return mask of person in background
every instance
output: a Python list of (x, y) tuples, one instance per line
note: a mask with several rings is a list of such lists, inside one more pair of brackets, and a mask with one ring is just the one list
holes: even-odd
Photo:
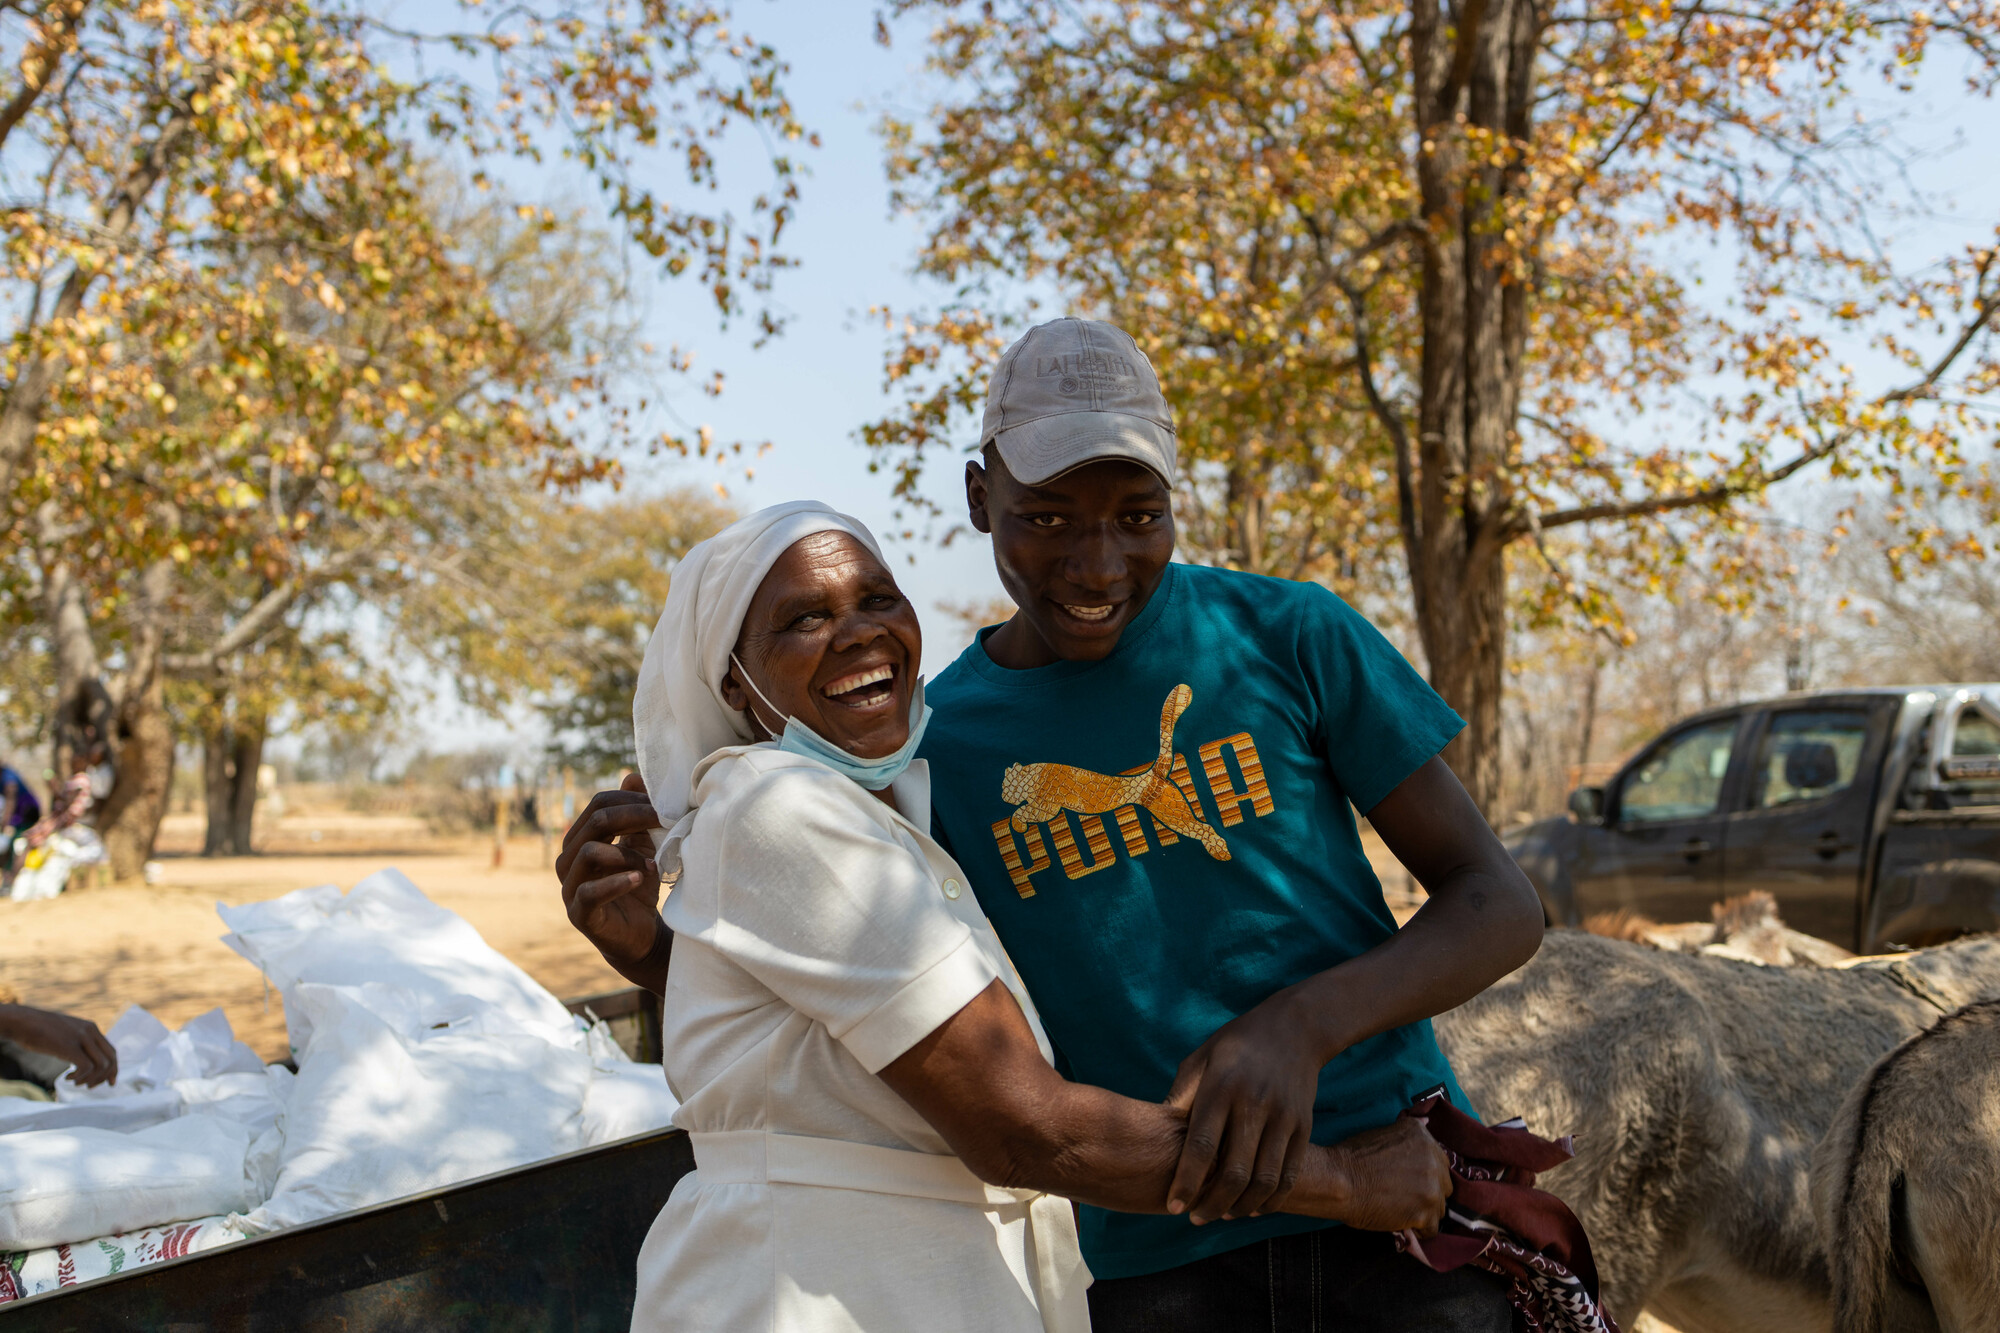
[(40, 803), (21, 775), (10, 767), (0, 766), (0, 887), (4, 887), (13, 875), (15, 856), (14, 845), (18, 836), (37, 822), (41, 815)]
[(10, 988), (0, 984), (0, 1086), (0, 1095), (24, 1096), (44, 1101), (64, 1072), (73, 1070), (72, 1080), (87, 1087), (116, 1082), (117, 1052), (95, 1023), (85, 1019), (24, 1005)]
[(72, 756), (72, 776), (52, 793), (49, 812), (29, 829), (21, 841), (26, 851), (6, 890), (11, 901), (19, 902), (53, 898), (64, 891), (76, 866), (103, 861), (103, 843), (85, 820), (93, 806), (90, 754), (79, 752)]
[(91, 753), (79, 750), (71, 759), (71, 775), (51, 796), (50, 808), (46, 816), (34, 824), (26, 833), (26, 846), (30, 850), (40, 847), (53, 835), (83, 820), (93, 805), (91, 770), (93, 766)]

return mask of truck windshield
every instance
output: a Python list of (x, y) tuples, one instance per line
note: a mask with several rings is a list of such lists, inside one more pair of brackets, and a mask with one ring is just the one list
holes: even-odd
[(1619, 819), (1626, 822), (1655, 822), (1699, 817), (1712, 813), (1719, 804), (1723, 781), (1727, 772), (1737, 724), (1734, 718), (1698, 726), (1669, 739), (1634, 771), (1619, 793)]

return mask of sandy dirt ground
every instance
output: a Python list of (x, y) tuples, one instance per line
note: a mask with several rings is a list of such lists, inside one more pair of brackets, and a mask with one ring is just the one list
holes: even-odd
[[(192, 816), (175, 816), (162, 839), (161, 883), (79, 888), (50, 901), (16, 904), (0, 901), (0, 977), (27, 1003), (76, 1013), (107, 1027), (128, 1004), (141, 1004), (173, 1027), (219, 1004), (242, 1039), (269, 1060), (287, 1054), (281, 1001), (265, 991), (260, 972), (219, 942), (226, 930), (214, 907), (266, 899), (303, 887), (331, 883), (346, 889), (385, 865), (403, 870), (430, 898), (466, 918), (488, 942), (561, 998), (584, 995), (625, 985), (566, 922), (553, 871), (542, 868), (542, 843), (535, 837), (510, 839), (503, 869), (491, 867), (491, 838), (432, 839), (415, 818), (351, 816), (320, 831), (333, 852), (206, 859), (174, 848), (198, 847), (199, 826)], [(280, 846), (312, 845), (289, 829)]]
[[(287, 1051), (281, 1000), (267, 993), (257, 970), (220, 943), (225, 930), (214, 906), (262, 900), (308, 886), (331, 883), (346, 889), (385, 865), (401, 869), (433, 900), (465, 917), (486, 940), (559, 997), (570, 998), (625, 985), (569, 925), (539, 836), (510, 838), (502, 869), (492, 868), (492, 836), (434, 837), (415, 814), (359, 814), (337, 809), (295, 809), (258, 827), (259, 856), (212, 858), (198, 856), (202, 827), (199, 813), (170, 814), (159, 841), (159, 883), (75, 887), (52, 901), (17, 904), (0, 901), (0, 978), (30, 1004), (77, 1013), (107, 1028), (129, 1004), (143, 1005), (172, 1027), (219, 1005), (242, 1039), (268, 1059), (282, 1058)], [(1363, 837), (1399, 921), (1414, 911), (1422, 896), (1370, 831)]]

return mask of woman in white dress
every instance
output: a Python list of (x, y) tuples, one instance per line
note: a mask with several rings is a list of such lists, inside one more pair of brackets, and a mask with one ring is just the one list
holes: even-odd
[[(924, 725), (918, 622), (863, 525), (813, 502), (764, 509), (692, 549), (675, 570), (667, 606), (646, 652), (634, 710), (642, 789), (600, 795), (571, 829), (558, 868), (571, 918), (621, 973), (663, 995), (664, 1063), (698, 1167), (678, 1184), (641, 1250), (634, 1331), (736, 1333), (1087, 1330), (1087, 1284), (1067, 1197), (1126, 1211), (1162, 1212), (1185, 1130), (1182, 1112), (1062, 1080), (1028, 997), (957, 865), (929, 836), (928, 772), (913, 756)], [(1408, 1120), (1336, 1149), (1311, 1149), (1284, 1209), (1378, 1229), (1435, 1228), (1449, 1185), (1441, 1151)], [(661, 869), (680, 875), (662, 910), (656, 907)]]

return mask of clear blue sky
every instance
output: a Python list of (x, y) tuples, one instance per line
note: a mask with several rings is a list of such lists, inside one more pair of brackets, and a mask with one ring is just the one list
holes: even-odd
[[(785, 335), (756, 350), (750, 324), (722, 333), (693, 283), (658, 281), (649, 292), (648, 334), (657, 345), (679, 344), (695, 351), (697, 372), (720, 368), (727, 378), (724, 394), (713, 401), (688, 390), (674, 400), (682, 419), (711, 424), (718, 440), (769, 441), (771, 449), (754, 463), (754, 480), (702, 461), (635, 464), (640, 484), (727, 484), (731, 499), (746, 509), (798, 498), (822, 499), (856, 516), (882, 535), (894, 530), (888, 475), (867, 473), (868, 451), (855, 439), (858, 426), (884, 415), (892, 403), (881, 387), (885, 332), (867, 313), (871, 306), (909, 307), (940, 295), (909, 274), (920, 236), (908, 218), (890, 218), (881, 147), (872, 127), (885, 104), (908, 110), (920, 105), (922, 30), (913, 28), (886, 51), (873, 40), (873, 0), (738, 0), (737, 17), (746, 32), (777, 47), (793, 67), (788, 86), (801, 120), (821, 135), (822, 147), (799, 154), (811, 170), (784, 247), (800, 264), (780, 277), (771, 298), (790, 317)], [(986, 540), (968, 532), (943, 549), (928, 541), (892, 547), (896, 572), (924, 618), (927, 672), (935, 675), (966, 642), (962, 625), (937, 610), (939, 601), (980, 602), (1001, 595)], [(959, 467), (941, 464), (927, 482), (930, 494), (962, 515)], [(745, 136), (734, 141), (736, 182), (755, 184), (754, 143)]]

